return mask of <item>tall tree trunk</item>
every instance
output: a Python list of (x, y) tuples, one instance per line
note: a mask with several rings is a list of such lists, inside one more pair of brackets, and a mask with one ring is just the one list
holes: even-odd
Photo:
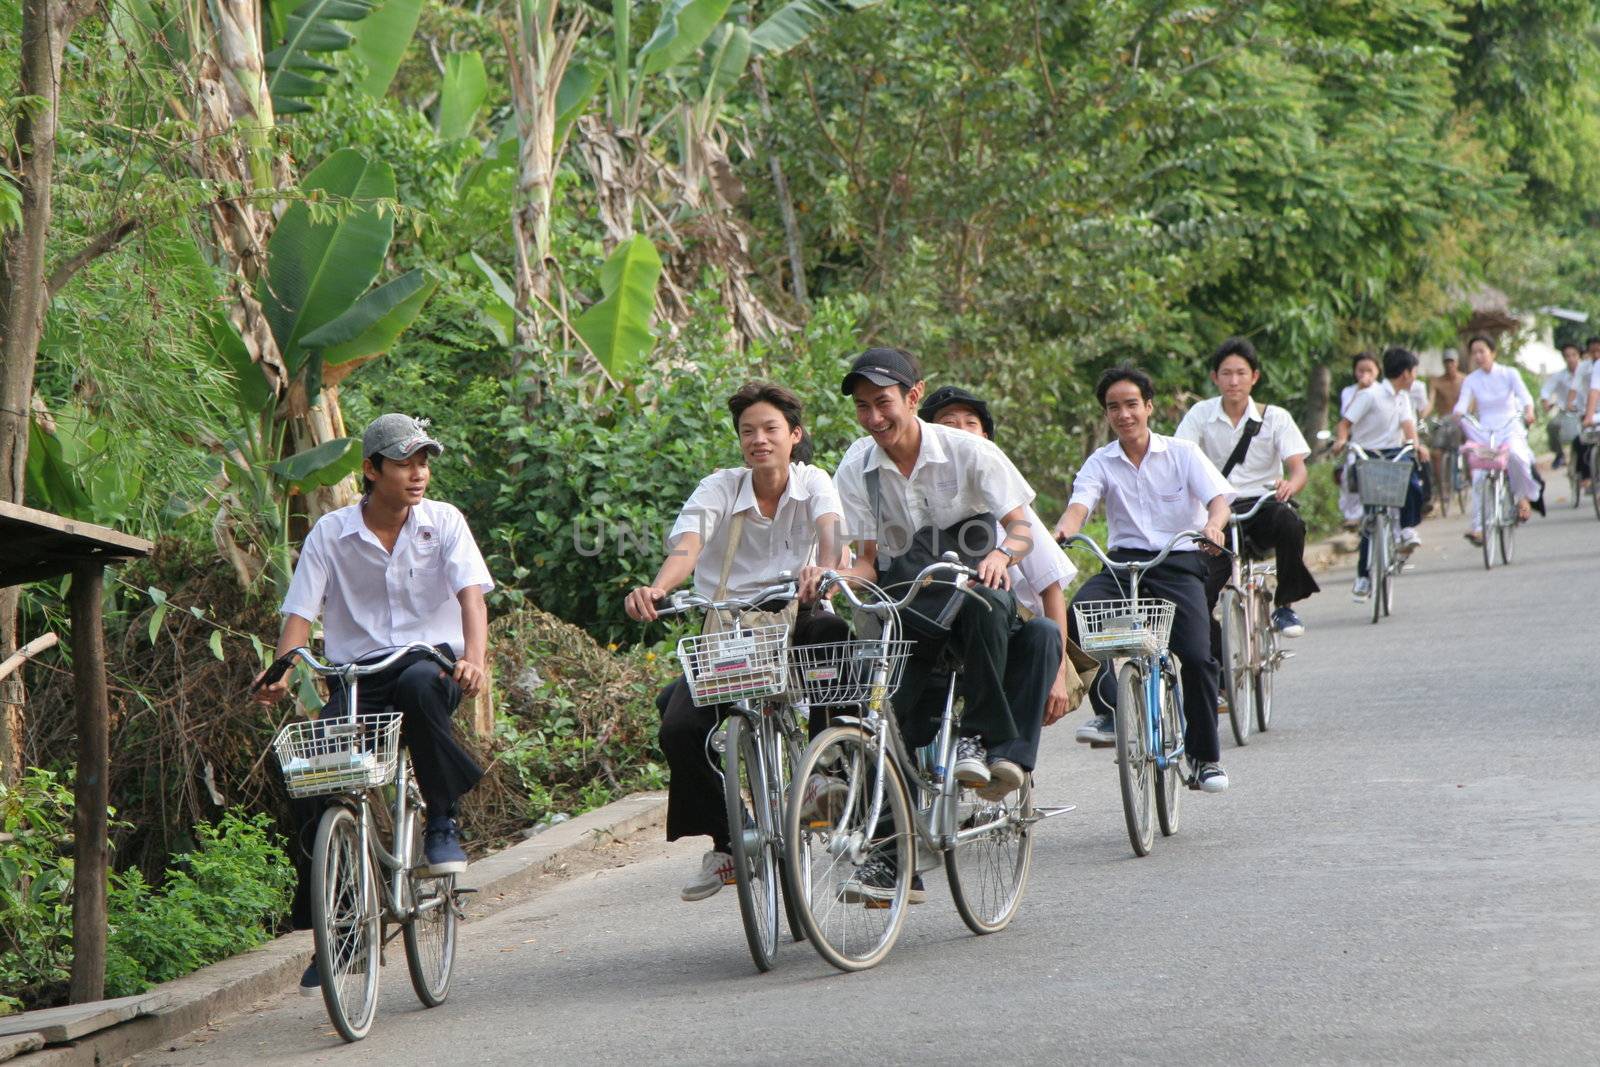
[(1327, 364), (1317, 364), (1313, 369), (1307, 385), (1306, 400), (1306, 411), (1301, 425), (1306, 436), (1314, 440), (1316, 434), (1328, 428), (1328, 406), (1331, 389), (1331, 371)]
[[(52, 211), (52, 192), (64, 47), (74, 27), (93, 7), (91, 0), (23, 0), (18, 98), (32, 98), (36, 103), (19, 109), (13, 136), (0, 147), (6, 166), (20, 185), (22, 224), (6, 234), (0, 246), (0, 501), (23, 502), (32, 398), (38, 350), (49, 300), (46, 285), (46, 250)], [(0, 589), (0, 660), (17, 649), (17, 588)], [(20, 744), (21, 712), (0, 716), (0, 742), (9, 756)]]
[[(790, 268), (790, 285), (792, 294), (802, 306), (809, 303), (801, 239), (795, 209), (780, 156), (775, 147), (774, 139), (770, 135), (765, 146), (784, 231), (786, 250)], [(762, 63), (757, 58), (752, 64), (753, 79), (764, 123), (770, 128), (772, 123), (772, 111)]]

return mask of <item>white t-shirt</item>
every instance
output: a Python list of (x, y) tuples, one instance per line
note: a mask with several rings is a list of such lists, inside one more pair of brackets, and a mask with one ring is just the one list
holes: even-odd
[(703, 545), (694, 570), (694, 591), (708, 598), (715, 598), (728, 551), (734, 516), (744, 514), (739, 543), (735, 549), (723, 599), (741, 599), (757, 592), (782, 571), (796, 573), (815, 558), (818, 522), (827, 515), (842, 515), (832, 478), (823, 469), (803, 463), (790, 463), (788, 482), (771, 519), (764, 516), (757, 505), (751, 471), (744, 467), (717, 470), (702, 480), (683, 506), (668, 537), (669, 545), (688, 532), (701, 534)]
[[(1033, 490), (998, 446), (978, 435), (923, 421), (919, 453), (909, 478), (902, 474), (892, 459), (869, 437), (855, 441), (842, 460), (835, 477), (850, 541), (876, 542), (880, 557), (896, 557), (905, 552), (915, 531), (929, 527), (943, 531), (979, 513), (991, 513), (998, 519), (1034, 500)], [(869, 470), (878, 470), (882, 531), (879, 525), (865, 477)]]
[(1259, 496), (1272, 491), (1273, 483), (1282, 478), (1284, 462), (1290, 457), (1309, 455), (1310, 449), (1294, 421), (1284, 409), (1269, 405), (1262, 409), (1250, 400), (1244, 416), (1236, 425), (1227, 415), (1220, 396), (1198, 402), (1192, 406), (1181, 421), (1174, 435), (1177, 439), (1195, 442), (1219, 471), (1234, 451), (1250, 420), (1259, 420), (1262, 424), (1241, 461), (1228, 476), (1228, 481), (1240, 497)]
[(1486, 430), (1494, 432), (1506, 429), (1516, 436), (1526, 436), (1526, 427), (1521, 421), (1521, 413), (1533, 404), (1533, 399), (1520, 373), (1510, 367), (1497, 363), (1491, 370), (1476, 369), (1463, 380), (1461, 395), (1453, 411), (1459, 415), (1466, 414), (1475, 407), (1477, 420)]
[[(1008, 568), (1013, 594), (1019, 605), (1026, 608), (1035, 616), (1044, 617), (1043, 595), (1053, 584), (1065, 588), (1078, 573), (1066, 554), (1054, 540), (1052, 529), (1045, 524), (1030, 505), (1026, 510), (1032, 547), (1018, 563)], [(1004, 530), (997, 530), (998, 537), (1004, 538)]]
[[(1137, 468), (1126, 456), (1119, 441), (1113, 441), (1089, 455), (1075, 477), (1070, 504), (1081, 504), (1092, 512), (1098, 502), (1105, 501), (1109, 548), (1160, 551), (1177, 533), (1204, 528), (1209, 502), (1221, 495), (1231, 501), (1237, 495), (1206, 455), (1192, 442), (1152, 433), (1147, 453)], [(1198, 551), (1192, 541), (1175, 546), (1174, 551)]]
[(1408, 396), (1412, 406), (1414, 417), (1421, 418), (1421, 413), (1428, 407), (1428, 391), (1426, 385), (1420, 379), (1414, 380), (1408, 391)]
[(1350, 441), (1367, 451), (1400, 447), (1405, 441), (1401, 428), (1404, 423), (1416, 423), (1408, 393), (1398, 392), (1391, 381), (1387, 379), (1359, 392), (1352, 399), (1342, 416), (1352, 423)]
[(1341, 418), (1347, 412), (1351, 399), (1363, 388), (1353, 383), (1344, 387), (1341, 391), (1339, 409)]
[(387, 552), (363, 520), (360, 503), (323, 515), (307, 536), (280, 612), (312, 620), (322, 615), (326, 656), (334, 663), (348, 663), (378, 655), (415, 641), (449, 645), (457, 656), (465, 652), (460, 605), (456, 595), (473, 584), (487, 592), (495, 586), (462, 513), (451, 504), (426, 499), (413, 506), (391, 552)]

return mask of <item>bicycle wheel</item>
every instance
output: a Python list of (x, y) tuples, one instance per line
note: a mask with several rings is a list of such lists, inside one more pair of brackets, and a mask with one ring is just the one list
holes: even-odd
[[(822, 732), (810, 745), (795, 771), (793, 791), (785, 812), (785, 854), (797, 892), (796, 909), (808, 939), (827, 962), (846, 972), (866, 969), (879, 963), (893, 947), (903, 925), (915, 862), (910, 804), (901, 775), (892, 758), (885, 759), (879, 825), (867, 825), (875, 787), (876, 741), (861, 727), (837, 726)], [(840, 810), (832, 818), (801, 825), (801, 790), (814, 772), (845, 782), (849, 791)], [(865, 876), (875, 867), (893, 882), (873, 892)]]
[(1479, 509), (1481, 526), (1483, 559), (1486, 569), (1493, 569), (1498, 541), (1496, 533), (1497, 520), (1496, 497), (1497, 490), (1496, 479), (1492, 474), (1484, 478), (1481, 488)]
[(454, 874), (437, 877), (424, 875), (426, 861), (423, 849), (423, 814), (418, 810), (412, 820), (411, 847), (410, 855), (412, 866), (407, 875), (411, 903), (416, 910), (403, 927), (403, 939), (408, 971), (413, 988), (424, 1007), (436, 1007), (447, 999), (453, 971), (458, 917), (454, 902), (456, 879)]
[(1221, 646), (1222, 684), (1228, 701), (1230, 724), (1237, 745), (1243, 746), (1248, 744), (1251, 727), (1253, 695), (1250, 674), (1250, 646), (1245, 605), (1242, 598), (1235, 590), (1228, 588), (1223, 591), (1219, 607), (1221, 614)]
[(1272, 676), (1277, 667), (1277, 635), (1270, 622), (1271, 597), (1264, 590), (1258, 593), (1258, 611), (1256, 625), (1256, 650), (1258, 658), (1253, 670), (1254, 699), (1257, 729), (1264, 733), (1270, 729), (1272, 705)]
[(340, 1035), (349, 1043), (362, 1039), (370, 1030), (376, 1011), (381, 943), (381, 920), (375, 878), (370, 859), (361, 845), (357, 822), (349, 808), (337, 803), (323, 813), (314, 844), (311, 893), (312, 917), (316, 957), (326, 1011)]
[(735, 712), (727, 720), (724, 760), (724, 793), (740, 915), (750, 952), (758, 969), (764, 972), (773, 968), (779, 935), (780, 890), (774, 815), (767, 787), (764, 754), (749, 720)]
[[(1177, 832), (1181, 813), (1182, 796), (1185, 790), (1179, 760), (1173, 757), (1164, 771), (1151, 762), (1156, 781), (1155, 795), (1157, 819), (1163, 836), (1171, 836)], [(1182, 731), (1177, 680), (1179, 676), (1180, 665), (1176, 655), (1169, 655), (1169, 662), (1162, 673), (1159, 743), (1165, 756), (1177, 751), (1182, 738)]]
[(1389, 579), (1387, 560), (1386, 556), (1389, 542), (1388, 517), (1382, 509), (1375, 514), (1369, 540), (1368, 573), (1371, 584), (1372, 616), (1370, 621), (1374, 624), (1379, 622), (1382, 616), (1386, 585)]
[(1508, 480), (1503, 478), (1501, 482), (1500, 499), (1499, 546), (1499, 555), (1503, 565), (1508, 565), (1513, 561), (1515, 533), (1518, 523), (1516, 503), (1511, 494)]
[[(796, 905), (797, 889), (786, 851), (780, 843), (778, 847), (781, 870), (780, 882), (786, 919), (791, 938), (795, 942), (803, 941), (806, 937)], [(793, 784), (791, 777), (792, 770), (800, 761), (803, 751), (793, 737), (783, 736), (774, 755), (779, 764), (775, 780), (780, 787), (775, 793), (785, 805)], [(780, 809), (775, 824), (782, 828), (786, 823), (786, 813)]]
[(1595, 469), (1600, 462), (1600, 448), (1591, 447), (1590, 451), (1591, 489), (1591, 502), (1597, 519), (1600, 519), (1600, 470)]
[(1141, 857), (1149, 854), (1154, 842), (1154, 822), (1152, 818), (1156, 777), (1147, 744), (1147, 717), (1145, 687), (1142, 670), (1132, 662), (1124, 664), (1118, 676), (1118, 697), (1115, 715), (1116, 747), (1119, 781), (1127, 829), (1134, 852)]
[(1455, 469), (1452, 455), (1446, 454), (1441, 458), (1439, 468), (1440, 475), (1438, 489), (1439, 506), (1441, 517), (1447, 517), (1449, 513), (1449, 504), (1455, 493)]
[(1384, 616), (1388, 617), (1392, 611), (1394, 596), (1394, 590), (1397, 580), (1405, 565), (1404, 558), (1401, 554), (1398, 540), (1395, 540), (1399, 520), (1390, 520), (1390, 540), (1385, 550), (1386, 578), (1383, 584), (1381, 601)]
[(1007, 926), (1015, 914), (1025, 889), (1031, 865), (1034, 816), (1031, 774), (1019, 789), (1000, 801), (985, 801), (969, 789), (959, 792), (957, 826), (964, 829), (1004, 820), (993, 830), (959, 843), (943, 855), (951, 893), (961, 918), (976, 935), (996, 932)]
[(1579, 459), (1581, 444), (1575, 439), (1572, 445), (1568, 459), (1569, 497), (1573, 508), (1579, 507), (1581, 503), (1581, 480), (1579, 474)]
[(1470, 503), (1470, 472), (1463, 469), (1458, 452), (1451, 456), (1455, 472), (1455, 488), (1458, 513), (1466, 516)]

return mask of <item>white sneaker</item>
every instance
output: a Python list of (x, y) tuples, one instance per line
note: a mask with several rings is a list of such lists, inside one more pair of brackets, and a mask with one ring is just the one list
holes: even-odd
[(1357, 602), (1364, 601), (1370, 597), (1372, 588), (1370, 578), (1366, 577), (1358, 577), (1355, 581), (1352, 587), (1352, 596)]
[(976, 737), (962, 737), (957, 740), (953, 773), (960, 783), (971, 786), (987, 785), (991, 776), (987, 761), (985, 748)]
[(848, 785), (840, 780), (814, 772), (807, 780), (802, 796), (802, 803), (799, 820), (802, 827), (831, 825), (837, 820), (849, 791)]
[(1213, 761), (1205, 761), (1198, 763), (1196, 771), (1197, 786), (1202, 792), (1211, 793), (1217, 793), (1228, 790), (1229, 780), (1220, 763)]
[(709, 850), (702, 858), (700, 869), (683, 887), (680, 896), (685, 901), (698, 901), (716, 894), (723, 886), (734, 883), (734, 866), (731, 854)]
[(1421, 543), (1421, 539), (1414, 528), (1403, 528), (1400, 532), (1400, 552), (1405, 556), (1409, 556)]
[(987, 767), (990, 777), (989, 783), (978, 788), (976, 792), (979, 797), (986, 800), (1000, 800), (1020, 788), (1025, 779), (1025, 773), (1019, 765), (1007, 759), (1001, 758), (991, 760)]

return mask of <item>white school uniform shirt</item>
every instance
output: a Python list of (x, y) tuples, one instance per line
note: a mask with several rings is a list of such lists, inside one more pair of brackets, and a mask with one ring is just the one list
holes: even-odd
[[(1044, 617), (1043, 594), (1053, 585), (1066, 589), (1076, 575), (1077, 569), (1054, 539), (1052, 529), (1046, 525), (1030, 505), (1026, 512), (1032, 546), (1027, 555), (1008, 569), (1013, 594), (1019, 605), (1026, 608), (1036, 617)], [(1004, 540), (1005, 532), (997, 525), (997, 536)]]
[(1415, 416), (1411, 406), (1409, 393), (1396, 391), (1392, 381), (1386, 379), (1357, 393), (1342, 416), (1353, 424), (1349, 440), (1366, 451), (1399, 447), (1406, 442), (1400, 426), (1407, 422), (1415, 423)]
[(1236, 425), (1224, 410), (1221, 396), (1194, 403), (1180, 422), (1174, 437), (1197, 444), (1219, 471), (1234, 451), (1250, 420), (1259, 420), (1262, 424), (1242, 459), (1226, 478), (1239, 497), (1260, 496), (1272, 491), (1273, 483), (1282, 478), (1284, 462), (1290, 457), (1309, 455), (1310, 450), (1301, 432), (1286, 410), (1269, 405), (1262, 409), (1251, 399), (1244, 415)]
[(1475, 402), (1477, 421), (1488, 431), (1509, 430), (1512, 436), (1526, 436), (1526, 427), (1521, 421), (1522, 412), (1533, 404), (1533, 399), (1520, 373), (1510, 367), (1498, 363), (1490, 370), (1476, 369), (1463, 380), (1461, 395), (1454, 409), (1456, 415), (1468, 414)]
[(785, 570), (795, 574), (814, 559), (817, 540), (817, 524), (824, 516), (842, 514), (832, 479), (821, 467), (791, 462), (788, 483), (770, 520), (757, 505), (751, 470), (743, 467), (718, 470), (703, 479), (682, 507), (669, 535), (669, 545), (689, 531), (701, 534), (703, 546), (694, 571), (694, 591), (708, 598), (716, 598), (735, 515), (744, 514), (740, 539), (731, 563), (724, 599), (741, 599), (761, 590), (767, 581)]
[(1419, 379), (1414, 380), (1408, 391), (1408, 396), (1411, 403), (1414, 416), (1420, 418), (1423, 410), (1428, 406), (1428, 390), (1426, 385)]
[[(1160, 551), (1178, 532), (1203, 529), (1207, 519), (1208, 503), (1220, 495), (1231, 501), (1237, 495), (1215, 466), (1193, 442), (1151, 433), (1148, 451), (1137, 468), (1127, 457), (1117, 440), (1090, 454), (1076, 475), (1069, 504), (1081, 504), (1091, 511), (1103, 499), (1107, 521), (1109, 548)], [(1175, 545), (1174, 552), (1198, 550), (1192, 541)]]
[(425, 499), (412, 507), (392, 550), (387, 552), (363, 520), (361, 502), (325, 514), (308, 533), (280, 612), (312, 620), (322, 615), (326, 656), (334, 663), (348, 663), (374, 656), (415, 641), (448, 645), (457, 657), (465, 652), (459, 592), (476, 585), (486, 593), (495, 587), (463, 514), (451, 504)]
[(1341, 391), (1339, 409), (1341, 417), (1344, 417), (1345, 413), (1348, 409), (1350, 401), (1362, 388), (1353, 383), (1344, 387)]
[[(897, 465), (869, 436), (854, 442), (841, 462), (835, 477), (850, 541), (877, 542), (880, 556), (894, 557), (903, 554), (916, 530), (927, 527), (944, 530), (985, 511), (1000, 519), (1013, 510), (1032, 503), (1035, 493), (1013, 464), (995, 444), (977, 434), (922, 421), (920, 450), (909, 477), (902, 475)], [(881, 531), (866, 482), (866, 473), (878, 470), (882, 525)]]
[(1581, 413), (1586, 403), (1588, 392), (1597, 387), (1593, 377), (1593, 362), (1590, 358), (1581, 360), (1572, 380), (1569, 409), (1576, 410)]
[(1569, 402), (1576, 387), (1576, 373), (1563, 367), (1546, 377), (1542, 385), (1540, 395), (1540, 400), (1551, 403), (1563, 410), (1570, 410), (1573, 405)]

